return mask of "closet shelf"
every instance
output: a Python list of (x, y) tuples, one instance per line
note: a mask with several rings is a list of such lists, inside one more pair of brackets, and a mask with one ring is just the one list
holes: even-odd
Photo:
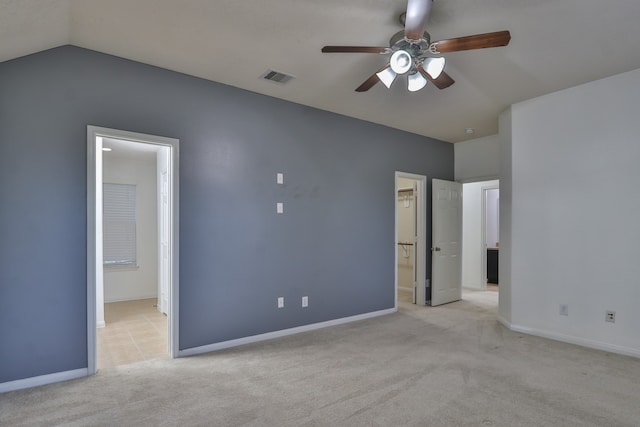
[(399, 242), (396, 244), (403, 246), (413, 246), (413, 243), (403, 242)]

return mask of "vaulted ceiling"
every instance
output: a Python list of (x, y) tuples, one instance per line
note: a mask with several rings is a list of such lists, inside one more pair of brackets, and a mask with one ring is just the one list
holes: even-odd
[[(497, 133), (498, 115), (510, 104), (640, 67), (638, 44), (640, 40), (640, 2), (635, 0), (435, 0), (427, 29), (434, 40), (509, 29), (512, 36), (510, 46), (446, 54), (446, 71), (457, 83), (441, 91), (430, 84), (420, 92), (408, 93), (404, 84), (397, 82), (389, 89), (379, 84), (363, 94), (353, 90), (388, 62), (388, 56), (373, 54), (324, 54), (320, 51), (323, 45), (356, 45), (387, 46), (392, 35), (402, 29), (397, 17), (407, 8), (405, 0), (0, 0), (0, 62), (61, 45), (70, 44), (169, 69), (267, 95), (451, 142), (455, 142)], [(293, 75), (295, 79), (283, 85), (264, 80), (262, 75), (269, 69)], [(466, 134), (465, 128), (475, 128), (475, 134)]]

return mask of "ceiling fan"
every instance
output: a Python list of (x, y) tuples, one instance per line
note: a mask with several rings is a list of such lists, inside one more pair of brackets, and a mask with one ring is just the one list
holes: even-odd
[(438, 89), (444, 89), (452, 85), (455, 81), (444, 71), (445, 63), (445, 58), (437, 55), (444, 53), (503, 46), (507, 46), (511, 38), (509, 31), (501, 31), (442, 40), (431, 42), (430, 36), (425, 30), (426, 25), (434, 0), (408, 0), (406, 13), (402, 14), (400, 18), (404, 23), (404, 30), (397, 33), (390, 39), (390, 47), (342, 46), (323, 46), (322, 53), (376, 53), (391, 56), (388, 64), (370, 77), (356, 89), (357, 93), (367, 91), (380, 80), (388, 89), (399, 75), (407, 75), (408, 90), (413, 92), (422, 89), (430, 80)]

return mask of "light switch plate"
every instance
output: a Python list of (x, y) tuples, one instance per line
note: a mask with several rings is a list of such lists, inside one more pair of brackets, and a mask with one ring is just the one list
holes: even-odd
[(284, 182), (283, 173), (277, 173), (277, 184), (283, 184)]
[(308, 296), (303, 296), (302, 299), (302, 307), (308, 307)]
[(277, 212), (278, 214), (282, 214), (283, 212), (283, 204), (282, 202), (278, 202), (277, 205)]
[(280, 308), (284, 308), (284, 297), (278, 297), (277, 302), (277, 307)]

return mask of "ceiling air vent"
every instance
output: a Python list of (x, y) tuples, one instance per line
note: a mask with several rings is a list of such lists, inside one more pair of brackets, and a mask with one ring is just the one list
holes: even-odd
[(277, 83), (281, 84), (285, 84), (294, 78), (294, 76), (285, 74), (283, 73), (272, 70), (268, 70), (262, 77), (267, 80)]

